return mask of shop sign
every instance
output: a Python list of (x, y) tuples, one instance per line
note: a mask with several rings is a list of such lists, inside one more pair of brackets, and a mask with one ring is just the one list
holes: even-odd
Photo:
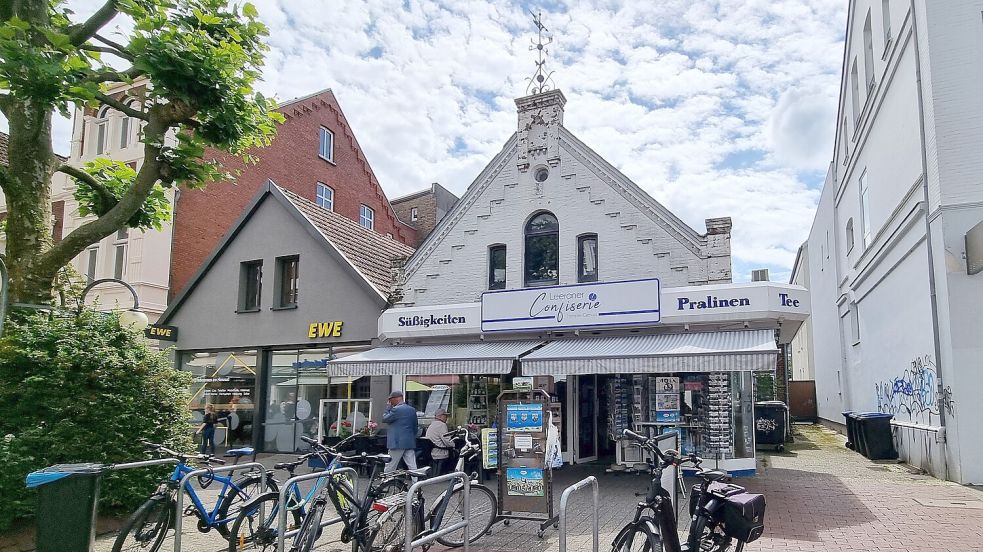
[(386, 338), (403, 337), (472, 334), (480, 333), (480, 318), (481, 308), (479, 303), (470, 303), (423, 307), (415, 307), (390, 309), (382, 313), (379, 320), (379, 327), (380, 337)]
[(311, 339), (333, 337), (341, 337), (342, 333), (343, 321), (325, 321), (327, 322), (313, 321), (308, 326), (308, 330), (307, 337)]
[(178, 328), (174, 326), (168, 326), (152, 324), (145, 328), (145, 336), (150, 339), (154, 339), (166, 341), (172, 341), (176, 342), (178, 338)]
[(486, 332), (528, 330), (558, 330), (570, 328), (655, 324), (660, 322), (660, 284), (658, 279), (644, 279), (620, 282), (585, 284), (487, 292), (482, 295), (481, 308), (481, 330)]
[(517, 376), (513, 378), (512, 386), (513, 384), (513, 390), (515, 391), (532, 392), (534, 382), (533, 377), (523, 377)]

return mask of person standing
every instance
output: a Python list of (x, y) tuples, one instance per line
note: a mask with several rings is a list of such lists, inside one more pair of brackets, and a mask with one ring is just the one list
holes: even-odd
[(439, 408), (435, 413), (435, 420), (428, 426), (425, 437), (433, 443), (433, 448), (431, 452), (431, 456), (434, 461), (432, 476), (438, 476), (447, 473), (449, 469), (450, 451), (456, 448), (455, 443), (450, 439), (445, 436), (449, 431), (447, 423), (449, 416), (445, 409)]
[(200, 453), (205, 455), (210, 443), (211, 455), (215, 455), (215, 427), (219, 418), (215, 411), (214, 405), (208, 404), (205, 408), (205, 413), (203, 418), (203, 422), (196, 432), (202, 434), (202, 440)]
[(389, 395), (388, 404), (382, 420), (388, 425), (387, 436), (387, 444), (388, 452), (392, 459), (383, 471), (387, 473), (397, 470), (401, 460), (405, 462), (408, 469), (417, 469), (416, 458), (416, 439), (418, 432), (418, 421), (416, 408), (404, 402), (402, 391), (394, 391)]

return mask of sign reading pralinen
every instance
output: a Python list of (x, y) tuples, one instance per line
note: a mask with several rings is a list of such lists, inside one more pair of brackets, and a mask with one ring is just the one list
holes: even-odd
[(651, 324), (660, 322), (660, 290), (658, 278), (619, 282), (584, 284), (487, 292), (482, 295), (481, 308), (481, 331), (486, 332), (503, 331), (557, 329)]

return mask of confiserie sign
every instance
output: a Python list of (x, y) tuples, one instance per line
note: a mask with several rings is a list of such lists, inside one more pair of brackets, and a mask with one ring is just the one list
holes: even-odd
[(482, 332), (574, 328), (647, 324), (658, 323), (660, 319), (660, 284), (658, 279), (642, 279), (619, 282), (584, 284), (488, 292), (482, 294), (481, 307)]

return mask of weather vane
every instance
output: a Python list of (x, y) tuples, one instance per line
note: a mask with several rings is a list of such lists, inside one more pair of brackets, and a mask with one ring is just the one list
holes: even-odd
[(533, 21), (538, 29), (538, 40), (531, 40), (532, 44), (528, 47), (530, 51), (534, 50), (538, 50), (538, 59), (536, 62), (536, 70), (532, 78), (529, 79), (529, 83), (526, 90), (526, 94), (538, 94), (556, 87), (555, 83), (552, 79), (553, 71), (547, 71), (545, 67), (546, 57), (549, 53), (547, 46), (552, 43), (553, 39), (549, 31), (542, 23), (541, 12), (538, 14), (530, 11), (533, 17)]

